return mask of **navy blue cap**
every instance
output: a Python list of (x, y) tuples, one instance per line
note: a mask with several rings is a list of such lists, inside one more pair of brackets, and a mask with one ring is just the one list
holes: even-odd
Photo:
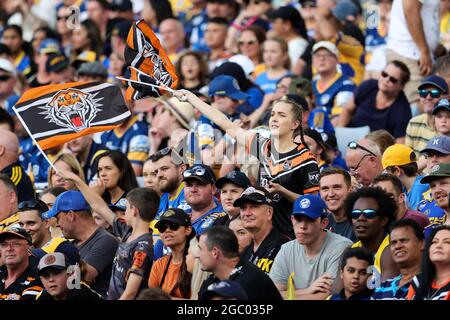
[(52, 53), (53, 54), (49, 54), (48, 60), (47, 60), (45, 68), (47, 72), (55, 72), (55, 73), (63, 70), (69, 66), (70, 64), (70, 60), (66, 57), (65, 56), (60, 54)]
[(424, 153), (432, 151), (436, 151), (443, 154), (447, 155), (450, 154), (450, 137), (446, 136), (435, 136), (428, 141), (426, 146), (425, 149), (424, 149), (419, 152)]
[(251, 185), (251, 183), (248, 177), (242, 172), (238, 170), (234, 170), (230, 172), (225, 176), (220, 178), (219, 178), (215, 184), (217, 188), (222, 189), (225, 184), (228, 183), (232, 183), (236, 185), (245, 189)]
[(316, 218), (327, 216), (327, 211), (325, 202), (317, 195), (311, 195), (303, 195), (296, 199), (294, 203), (292, 215), (296, 216), (301, 215), (307, 216), (311, 219), (318, 219)]
[(239, 86), (238, 82), (234, 77), (227, 75), (219, 75), (212, 80), (209, 85), (209, 90), (208, 92), (209, 96), (226, 96), (232, 99), (237, 100), (243, 100), (248, 99), (249, 95), (242, 91)]
[(54, 252), (58, 252), (64, 254), (66, 261), (70, 265), (74, 265), (80, 262), (80, 256), (78, 248), (70, 241), (66, 239), (60, 238), (53, 238), (41, 248), (36, 248), (32, 249), (32, 255), (39, 260), (47, 254)]
[(435, 75), (430, 75), (422, 80), (418, 88), (418, 90), (424, 89), (423, 88), (427, 85), (431, 85), (436, 87), (442, 91), (442, 92), (446, 93), (450, 92), (446, 81), (442, 77)]
[(224, 280), (217, 283), (214, 283), (208, 286), (206, 291), (202, 295), (199, 300), (211, 300), (214, 296), (219, 296), (227, 299), (234, 298), (238, 300), (248, 300), (248, 296), (242, 287), (238, 282), (230, 280)]
[(432, 115), (434, 115), (440, 110), (444, 109), (448, 111), (450, 111), (450, 104), (448, 99), (446, 98), (442, 98), (444, 99), (440, 99), (436, 105), (434, 107), (432, 111)]
[(57, 197), (53, 206), (50, 210), (42, 214), (43, 219), (48, 219), (57, 216), (57, 214), (61, 212), (74, 211), (86, 211), (90, 209), (89, 203), (88, 204), (80, 191), (70, 190), (62, 193)]

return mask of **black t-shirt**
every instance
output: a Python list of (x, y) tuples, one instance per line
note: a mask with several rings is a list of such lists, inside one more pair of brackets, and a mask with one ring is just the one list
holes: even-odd
[(19, 163), (15, 162), (1, 170), (0, 173), (6, 174), (11, 180), (17, 188), (18, 198), (18, 203), (32, 199), (35, 195), (34, 189), (31, 180)]
[(280, 249), (283, 244), (291, 240), (286, 236), (280, 232), (273, 228), (267, 236), (262, 242), (255, 253), (253, 250), (254, 241), (247, 247), (244, 250), (241, 254), (241, 259), (251, 262), (264, 272), (267, 274), (269, 274), (273, 264), (274, 260)]
[(326, 228), (332, 232), (333, 232), (349, 239), (354, 242), (358, 241), (357, 240), (356, 236), (355, 236), (351, 222), (347, 220), (337, 223), (334, 218), (331, 212), (328, 216), (329, 222)]
[(228, 214), (227, 214), (223, 216), (214, 221), (213, 225), (217, 226), (218, 225), (229, 226), (231, 220), (230, 219)]
[(128, 277), (130, 273), (136, 274), (142, 278), (140, 290), (147, 287), (148, 280), (153, 261), (153, 246), (152, 233), (147, 233), (128, 243), (127, 240), (131, 234), (132, 228), (127, 225), (116, 217), (113, 224), (113, 233), (119, 237), (122, 241), (119, 245), (114, 260), (111, 279), (108, 291), (108, 300), (118, 300), (123, 293), (126, 287)]
[(99, 274), (97, 276), (94, 283), (91, 286), (92, 289), (102, 295), (104, 299), (106, 296), (112, 272), (113, 261), (118, 247), (118, 240), (111, 234), (102, 228), (100, 226), (87, 241), (80, 245), (75, 240), (74, 243), (79, 251), (81, 260), (85, 262), (96, 269)]
[(378, 90), (378, 81), (373, 79), (365, 81), (355, 90), (354, 99), (356, 107), (355, 114), (349, 126), (354, 127), (369, 126), (371, 131), (382, 129), (387, 131), (396, 138), (404, 137), (406, 133), (406, 128), (412, 115), (410, 105), (403, 91), (402, 90), (391, 106), (382, 110), (376, 109), (376, 97)]
[[(241, 259), (230, 275), (228, 279), (238, 282), (245, 291), (250, 301), (251, 300), (282, 300), (281, 295), (271, 279), (263, 272), (250, 262)], [(209, 285), (220, 282), (218, 278), (211, 274), (203, 283), (199, 291), (199, 296), (201, 300)]]
[[(296, 148), (286, 153), (278, 153), (272, 145), (270, 140), (256, 133), (249, 143), (248, 149), (260, 162), (259, 174), (257, 184), (262, 187), (267, 188), (270, 181), (277, 183), (292, 192), (299, 194), (304, 194), (313, 193), (319, 191), (318, 183), (319, 169), (315, 158), (311, 152), (302, 144), (298, 144)], [(293, 203), (279, 194), (275, 192), (272, 196), (274, 208), (273, 225), (275, 228), (292, 239), (295, 237), (290, 217), (292, 212)]]

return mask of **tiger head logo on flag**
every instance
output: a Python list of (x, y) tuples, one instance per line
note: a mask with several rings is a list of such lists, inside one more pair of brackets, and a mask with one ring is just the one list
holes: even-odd
[(98, 102), (103, 98), (95, 99), (95, 95), (94, 95), (70, 88), (66, 90), (62, 90), (56, 93), (50, 101), (44, 106), (41, 108), (46, 110), (40, 114), (46, 114), (46, 118), (62, 127), (69, 128), (77, 132), (89, 128), (91, 122), (95, 117), (98, 111), (100, 111)]

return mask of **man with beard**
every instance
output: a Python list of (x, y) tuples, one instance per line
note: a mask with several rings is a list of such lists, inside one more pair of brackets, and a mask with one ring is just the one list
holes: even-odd
[(356, 239), (352, 226), (346, 215), (344, 208), (344, 202), (348, 195), (352, 191), (351, 182), (351, 177), (349, 173), (341, 168), (332, 167), (326, 169), (320, 173), (319, 179), (320, 195), (325, 202), (329, 213), (328, 218), (329, 222), (326, 228), (331, 231), (347, 238), (354, 242)]
[(186, 170), (186, 166), (177, 152), (171, 148), (166, 148), (161, 150), (152, 156), (152, 161), (155, 165), (157, 173), (156, 177), (158, 180), (158, 188), (161, 193), (160, 202), (158, 210), (155, 219), (151, 222), (150, 226), (153, 230), (154, 252), (154, 258), (155, 260), (164, 255), (167, 249), (165, 249), (162, 242), (159, 238), (159, 232), (154, 226), (159, 220), (160, 216), (170, 208), (179, 208), (183, 210), (187, 213), (191, 213), (191, 209), (185, 199), (184, 190), (185, 184), (182, 179), (182, 173)]
[(395, 219), (395, 214), (397, 211), (397, 205), (393, 199), (383, 189), (375, 187), (364, 187), (354, 192), (349, 194), (345, 202), (345, 211), (352, 222), (355, 235), (359, 241), (354, 244), (353, 247), (362, 247), (367, 249), (370, 253), (374, 255), (374, 277), (381, 277), (382, 281), (398, 275), (399, 271), (391, 256), (388, 231), (391, 224)]
[(183, 181), (186, 183), (184, 192), (186, 201), (190, 206), (192, 210), (191, 215), (191, 223), (197, 235), (201, 235), (214, 224), (216, 220), (226, 215), (223, 211), (222, 207), (215, 197), (216, 191), (215, 183), (216, 179), (213, 170), (209, 166), (202, 164), (196, 164), (183, 172)]
[(372, 296), (373, 300), (405, 300), (411, 281), (420, 271), (421, 258), (424, 247), (424, 238), (423, 229), (415, 221), (408, 219), (402, 219), (393, 223), (390, 233), (390, 248), (393, 259), (400, 271), (400, 275), (382, 282), (380, 286), (376, 288)]

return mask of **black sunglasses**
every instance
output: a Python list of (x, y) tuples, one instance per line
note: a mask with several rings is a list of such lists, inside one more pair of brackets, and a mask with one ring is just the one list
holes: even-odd
[(42, 201), (37, 199), (30, 199), (32, 200), (23, 201), (19, 203), (18, 207), (19, 211), (32, 210), (38, 209), (41, 213), (45, 212), (49, 210), (47, 205)]
[(382, 77), (390, 79), (388, 80), (393, 83), (394, 84), (395, 84), (399, 81), (398, 79), (394, 77), (389, 75), (389, 74), (384, 71), (381, 72)]
[(174, 222), (161, 222), (158, 226), (157, 228), (160, 233), (164, 233), (169, 227), (172, 231), (176, 231), (182, 226)]
[(353, 150), (357, 150), (355, 149), (359, 148), (367, 152), (376, 157), (376, 156), (373, 152), (357, 143), (358, 142), (352, 141), (348, 143), (348, 148)]
[(10, 75), (3, 75), (1, 76), (0, 77), (0, 82), (4, 82), (9, 80), (11, 77)]

